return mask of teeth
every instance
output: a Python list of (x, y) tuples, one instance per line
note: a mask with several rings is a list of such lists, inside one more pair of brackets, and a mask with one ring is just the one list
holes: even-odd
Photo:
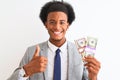
[(54, 32), (54, 34), (58, 35), (59, 34), (61, 33), (59, 32)]

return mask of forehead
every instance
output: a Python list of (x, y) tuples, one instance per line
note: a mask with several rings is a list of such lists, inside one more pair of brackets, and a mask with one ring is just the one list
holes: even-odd
[(50, 19), (54, 19), (52, 20), (56, 19), (54, 20), (58, 19), (59, 20), (60, 19), (65, 20), (69, 19), (67, 18), (67, 14), (66, 13), (59, 11), (55, 11), (57, 12), (50, 12), (47, 17), (48, 21)]

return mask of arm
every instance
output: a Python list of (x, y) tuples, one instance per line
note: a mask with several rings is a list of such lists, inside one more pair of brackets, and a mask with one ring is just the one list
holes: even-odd
[(99, 72), (101, 64), (100, 66), (100, 62), (93, 57), (89, 56), (88, 56), (83, 60), (86, 62), (85, 66), (88, 71), (88, 76), (90, 80), (97, 80), (97, 76)]
[[(45, 71), (46, 70), (47, 62), (47, 58), (43, 57), (44, 56), (39, 56), (40, 50), (39, 46), (38, 45), (35, 47), (33, 47), (29, 49), (28, 47), (28, 51), (27, 49), (26, 53), (21, 62), (19, 68), (16, 69), (12, 75), (8, 80), (26, 80), (26, 77), (30, 77), (32, 75), (36, 73), (40, 73), (39, 72), (41, 73)], [(26, 73), (21, 75), (22, 72)]]

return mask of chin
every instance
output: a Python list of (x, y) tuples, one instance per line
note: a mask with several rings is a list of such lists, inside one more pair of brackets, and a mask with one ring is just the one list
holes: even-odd
[(53, 40), (57, 41), (61, 41), (62, 39), (61, 38), (57, 39), (59, 38)]
[(64, 39), (62, 38), (52, 38), (51, 40), (55, 41), (59, 42), (57, 41), (62, 41)]

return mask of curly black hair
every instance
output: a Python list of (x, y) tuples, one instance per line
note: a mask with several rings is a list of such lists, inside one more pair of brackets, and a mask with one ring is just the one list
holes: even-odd
[(75, 19), (75, 15), (74, 11), (72, 7), (69, 3), (65, 2), (56, 1), (52, 1), (47, 3), (41, 8), (41, 11), (39, 15), (39, 17), (42, 21), (44, 25), (47, 20), (47, 17), (50, 12), (59, 11), (61, 11), (67, 14), (68, 18), (68, 22), (70, 26), (71, 24)]

